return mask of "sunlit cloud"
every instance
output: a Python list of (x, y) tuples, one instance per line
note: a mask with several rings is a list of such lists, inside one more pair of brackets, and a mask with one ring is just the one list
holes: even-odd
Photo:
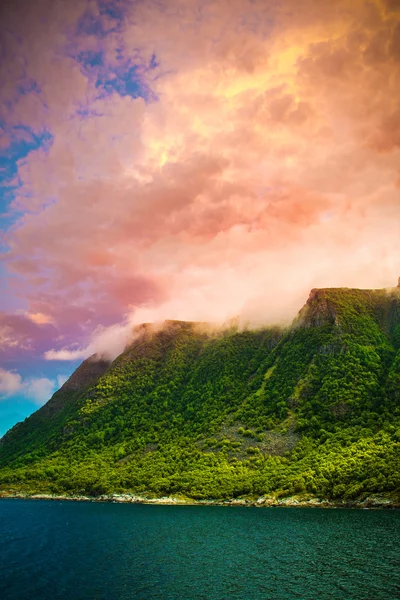
[(118, 324), (108, 327), (99, 327), (92, 333), (90, 342), (84, 347), (72, 349), (65, 348), (58, 350), (52, 349), (44, 353), (45, 359), (49, 361), (68, 361), (81, 359), (85, 359), (94, 354), (96, 354), (107, 359), (113, 359), (120, 354), (133, 339), (133, 331), (129, 322)]
[(0, 326), (0, 348), (45, 356), (48, 361), (80, 360), (107, 347), (112, 356), (123, 350), (136, 323), (170, 318), (222, 322), (235, 315), (252, 324), (289, 323), (314, 286), (382, 287), (395, 285), (400, 269), (400, 207), (399, 203), (400, 115), (397, 102), (400, 79), (399, 6), (392, 0), (365, 2), (303, 0), (301, 7), (293, 0), (274, 3), (263, 0), (109, 3), (74, 1), (66, 5), (44, 1), (36, 9), (18, 3), (3, 16), (5, 57), (1, 71), (3, 152), (8, 153), (6, 180), (16, 186), (8, 209), (15, 217), (5, 234), (7, 268), (13, 279), (13, 294), (26, 302), (25, 316), (11, 322), (8, 314)]
[(53, 322), (52, 318), (42, 313), (38, 312), (36, 313), (27, 313), (27, 315), (26, 315), (30, 320), (39, 325), (48, 324)]

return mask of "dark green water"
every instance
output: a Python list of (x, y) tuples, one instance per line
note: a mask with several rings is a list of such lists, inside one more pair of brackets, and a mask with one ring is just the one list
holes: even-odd
[(0, 500), (0, 599), (5, 600), (107, 599), (174, 600), (265, 600), (301, 599), (392, 600), (400, 598), (400, 512), (304, 509), (156, 506), (45, 501)]

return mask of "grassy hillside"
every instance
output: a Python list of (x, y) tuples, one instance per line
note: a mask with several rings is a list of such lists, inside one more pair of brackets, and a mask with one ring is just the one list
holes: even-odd
[(216, 331), (199, 324), (168, 320), (160, 330), (147, 325), (139, 329), (134, 343), (110, 365), (95, 358), (87, 360), (47, 405), (13, 429), (0, 441), (0, 487), (6, 489), (98, 495), (113, 492), (132, 492), (158, 495), (182, 493), (193, 498), (307, 494), (328, 498), (356, 498), (373, 492), (400, 493), (400, 289), (386, 290), (314, 289), (291, 329), (283, 330), (275, 328), (244, 332), (233, 328)]

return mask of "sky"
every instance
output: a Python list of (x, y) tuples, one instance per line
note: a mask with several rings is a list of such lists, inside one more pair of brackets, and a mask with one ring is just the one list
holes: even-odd
[(0, 20), (0, 434), (44, 404), (83, 359), (97, 351), (117, 355), (130, 338), (135, 323), (176, 319), (222, 322), (234, 316), (258, 325), (289, 321), (302, 306), (311, 288), (340, 286), (372, 288), (396, 286), (400, 266), (400, 0), (68, 0), (3, 1)]

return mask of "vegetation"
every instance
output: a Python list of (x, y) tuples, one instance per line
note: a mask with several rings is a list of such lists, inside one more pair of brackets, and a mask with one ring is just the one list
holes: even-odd
[(110, 365), (97, 362), (93, 372), (95, 359), (87, 359), (76, 373), (73, 387), (67, 384), (41, 409), (11, 430), (0, 442), (0, 489), (95, 495), (114, 492), (148, 493), (157, 496), (180, 493), (193, 498), (231, 498), (241, 496), (308, 494), (329, 499), (350, 499), (381, 492), (400, 493), (400, 291), (330, 289), (314, 291), (291, 328), (238, 331), (235, 327), (214, 332), (197, 324), (169, 321), (159, 331), (143, 325), (135, 342)]

